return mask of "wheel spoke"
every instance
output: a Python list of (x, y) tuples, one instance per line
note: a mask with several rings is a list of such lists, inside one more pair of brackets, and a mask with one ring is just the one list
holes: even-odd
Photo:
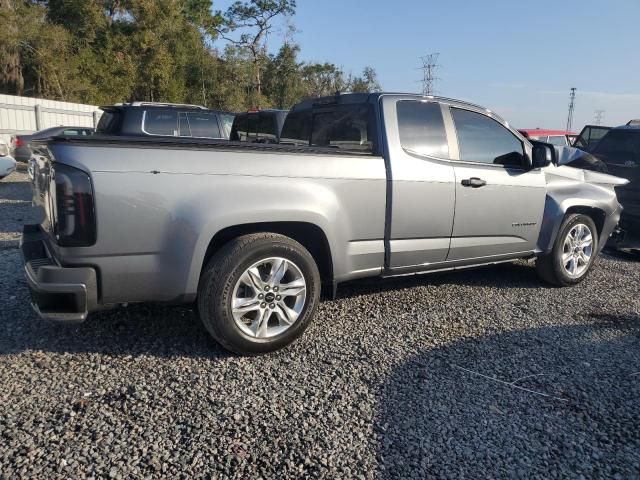
[(275, 310), (282, 321), (289, 325), (293, 324), (298, 317), (298, 313), (284, 304), (282, 303), (277, 305)]
[(269, 277), (268, 283), (272, 285), (276, 285), (280, 283), (286, 272), (288, 268), (287, 260), (280, 258), (274, 260), (271, 267), (271, 271)]
[(589, 233), (587, 233), (582, 239), (580, 243), (581, 246), (583, 247), (590, 246), (593, 242), (593, 238), (591, 234)]
[(246, 271), (244, 275), (241, 278), (242, 282), (249, 286), (257, 292), (261, 292), (263, 289), (263, 282), (260, 275), (258, 269), (254, 266)]
[(254, 311), (259, 309), (260, 303), (257, 298), (241, 298), (234, 300), (234, 305), (232, 308), (232, 312), (235, 314), (244, 314), (248, 312)]
[(281, 284), (279, 293), (284, 297), (293, 296), (297, 296), (306, 290), (306, 285), (304, 279), (300, 278), (291, 282), (287, 284)]
[(564, 252), (562, 256), (563, 265), (565, 265), (566, 266), (572, 256), (572, 253), (570, 252)]
[(262, 338), (267, 337), (267, 332), (268, 322), (270, 317), (272, 313), (272, 309), (266, 308), (261, 312), (251, 325), (251, 329), (255, 337)]

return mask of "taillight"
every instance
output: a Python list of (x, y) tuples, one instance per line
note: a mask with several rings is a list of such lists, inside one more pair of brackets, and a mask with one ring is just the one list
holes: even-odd
[(15, 137), (15, 147), (21, 147), (25, 146), (25, 142), (19, 137)]
[(53, 230), (58, 244), (62, 246), (89, 246), (94, 244), (96, 240), (96, 226), (92, 184), (89, 175), (83, 171), (66, 165), (53, 163), (52, 175), (55, 185), (55, 197), (53, 201), (54, 210), (52, 219)]

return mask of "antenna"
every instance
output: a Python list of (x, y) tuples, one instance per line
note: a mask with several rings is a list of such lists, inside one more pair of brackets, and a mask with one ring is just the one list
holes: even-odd
[(570, 90), (570, 100), (567, 121), (566, 131), (571, 131), (573, 118), (573, 114), (575, 107), (576, 88), (572, 87)]
[(435, 94), (435, 82), (440, 79), (434, 75), (439, 67), (438, 62), (439, 53), (430, 53), (430, 54), (420, 57), (422, 64), (421, 70), (423, 71), (422, 88), (422, 94), (426, 96)]
[(594, 124), (597, 125), (601, 125), (606, 111), (602, 109), (600, 109), (594, 111)]

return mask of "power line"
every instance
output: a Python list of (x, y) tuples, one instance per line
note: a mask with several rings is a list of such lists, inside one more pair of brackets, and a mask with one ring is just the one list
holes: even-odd
[(436, 52), (420, 57), (422, 64), (421, 70), (423, 71), (422, 88), (422, 95), (435, 95), (435, 82), (440, 79), (436, 75), (436, 71), (441, 66), (437, 64), (439, 53)]
[(573, 119), (573, 115), (575, 107), (576, 90), (578, 90), (574, 87), (573, 86), (570, 90), (570, 100), (567, 121), (566, 131), (571, 131)]
[(601, 125), (606, 111), (602, 109), (598, 110), (594, 110), (594, 124), (597, 125)]

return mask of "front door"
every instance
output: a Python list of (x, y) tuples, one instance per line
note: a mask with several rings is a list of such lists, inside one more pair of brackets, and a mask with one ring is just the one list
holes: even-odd
[(523, 142), (505, 126), (487, 114), (455, 107), (449, 107), (458, 142), (459, 158), (454, 167), (456, 199), (454, 223), (450, 248), (447, 260), (489, 260), (493, 257), (512, 256), (535, 250), (543, 214), (546, 192), (545, 174), (539, 169), (530, 169)]

